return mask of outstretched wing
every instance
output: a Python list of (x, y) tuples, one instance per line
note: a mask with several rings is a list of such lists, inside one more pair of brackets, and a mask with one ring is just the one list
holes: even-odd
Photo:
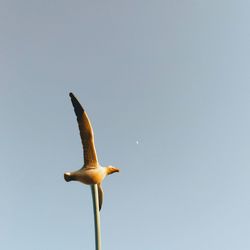
[(80, 135), (81, 139), (84, 153), (84, 166), (91, 166), (95, 167), (98, 166), (98, 161), (95, 148), (94, 141), (94, 136), (90, 121), (89, 120), (87, 114), (84, 110), (79, 102), (73, 94), (74, 93), (70, 93), (69, 95), (74, 108), (75, 113), (77, 117), (78, 127), (79, 125)]
[(100, 211), (102, 206), (104, 193), (102, 188), (100, 183), (99, 185), (98, 183), (98, 191), (99, 205), (99, 209)]

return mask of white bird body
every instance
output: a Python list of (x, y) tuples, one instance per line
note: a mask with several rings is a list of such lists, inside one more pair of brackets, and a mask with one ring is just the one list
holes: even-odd
[(87, 167), (89, 168), (84, 167), (77, 171), (76, 172), (66, 173), (67, 175), (71, 176), (71, 180), (76, 180), (88, 185), (100, 184), (106, 176), (107, 174), (107, 168), (105, 167), (99, 166), (97, 167)]

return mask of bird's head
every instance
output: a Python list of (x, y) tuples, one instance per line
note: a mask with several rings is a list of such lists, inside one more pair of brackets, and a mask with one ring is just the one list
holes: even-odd
[(107, 171), (107, 175), (113, 174), (113, 173), (121, 171), (117, 168), (112, 166), (108, 166), (106, 167)]

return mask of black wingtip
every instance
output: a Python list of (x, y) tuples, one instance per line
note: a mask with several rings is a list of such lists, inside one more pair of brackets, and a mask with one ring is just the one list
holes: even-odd
[(77, 99), (71, 91), (69, 94), (69, 95), (71, 99), (71, 101), (73, 105), (75, 113), (78, 119), (80, 119), (84, 111), (83, 107), (81, 105)]

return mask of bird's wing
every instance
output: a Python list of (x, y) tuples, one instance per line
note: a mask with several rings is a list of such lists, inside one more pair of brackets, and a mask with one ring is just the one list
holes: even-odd
[(84, 166), (90, 166), (97, 167), (98, 165), (98, 161), (95, 148), (94, 141), (94, 136), (90, 121), (89, 120), (87, 114), (84, 110), (79, 102), (73, 94), (74, 93), (70, 93), (69, 95), (74, 108), (75, 113), (77, 117), (78, 127), (79, 125), (80, 135), (81, 139), (84, 153)]
[(100, 211), (102, 206), (104, 193), (102, 188), (100, 183), (99, 185), (98, 183), (98, 191), (99, 205), (99, 209)]

